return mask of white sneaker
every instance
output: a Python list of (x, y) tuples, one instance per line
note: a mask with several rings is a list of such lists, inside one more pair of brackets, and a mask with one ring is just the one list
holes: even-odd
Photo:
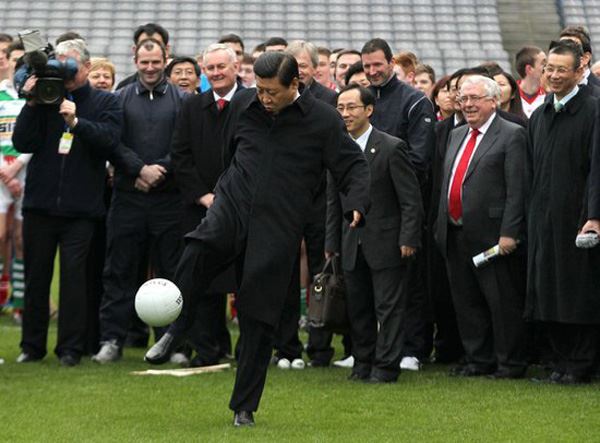
[(354, 366), (354, 358), (352, 355), (342, 360), (334, 361), (333, 364), (334, 366), (342, 368), (353, 368)]
[(278, 360), (277, 365), (278, 368), (284, 370), (286, 370), (290, 369), (291, 365), (290, 361), (289, 360), (285, 358), (282, 358)]
[(5, 363), (5, 360), (1, 358), (0, 359), (0, 365)]
[(170, 358), (170, 362), (174, 364), (177, 364), (183, 367), (187, 367), (190, 365), (190, 361), (184, 353), (176, 352), (178, 353), (173, 353)]
[(406, 356), (408, 357), (403, 357), (400, 363), (400, 368), (406, 370), (414, 371), (418, 371), (422, 368), (420, 367), (422, 366), (420, 362), (416, 357), (412, 356)]
[(297, 370), (301, 370), (305, 369), (306, 364), (305, 363), (302, 359), (298, 358), (295, 358), (291, 363), (291, 368)]
[(103, 364), (118, 361), (121, 357), (121, 352), (119, 347), (114, 340), (110, 340), (112, 341), (103, 342), (100, 351), (95, 355), (91, 357), (91, 360), (97, 363)]

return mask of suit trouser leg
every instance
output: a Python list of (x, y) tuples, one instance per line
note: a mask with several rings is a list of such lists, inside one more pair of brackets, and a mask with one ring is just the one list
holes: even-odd
[(527, 332), (525, 322), (523, 318), (525, 295), (525, 286), (521, 285), (522, 281), (514, 274), (512, 262), (519, 260), (518, 256), (512, 254), (504, 257), (499, 257), (483, 268), (475, 270), (475, 273), (490, 310), (491, 314), (495, 354), (499, 368), (511, 370), (524, 370), (527, 365)]
[(353, 372), (362, 377), (368, 376), (372, 369), (375, 359), (377, 339), (377, 320), (375, 310), (375, 301), (371, 271), (359, 246), (357, 252), (355, 267), (352, 271), (344, 271), (344, 277), (346, 288), (347, 307), (349, 318), (351, 335), (355, 360)]
[(285, 358), (289, 360), (293, 360), (302, 357), (303, 346), (298, 337), (298, 333), (300, 314), (300, 254), (299, 251), (293, 269), (292, 277), (287, 290), (286, 298), (279, 323), (275, 331), (275, 341), (274, 345), (277, 350), (276, 354), (278, 358)]
[(239, 349), (239, 357), (235, 383), (229, 406), (232, 411), (257, 411), (265, 384), (268, 366), (270, 361), (273, 345), (274, 328), (267, 324), (244, 315), (238, 314), (240, 330)]
[(374, 291), (375, 312), (379, 327), (375, 351), (374, 367), (373, 371), (374, 375), (394, 380), (400, 374), (401, 347), (403, 339), (407, 299), (407, 282), (406, 265), (397, 267), (371, 271)]
[(23, 317), (21, 348), (26, 353), (36, 358), (41, 358), (45, 356), (47, 351), (47, 337), (49, 321), (49, 293), (58, 241), (58, 226), (54, 217), (45, 216), (24, 211), (23, 231), (25, 274), (25, 299)]
[(449, 227), (448, 233), (447, 258), (446, 262), (457, 318), (457, 323), (466, 355), (467, 362), (484, 370), (494, 369), (495, 361), (491, 314), (484, 295), (481, 291), (474, 269), (469, 251), (467, 250), (463, 230)]
[(100, 319), (101, 341), (116, 340), (119, 346), (123, 346), (131, 320), (135, 314), (134, 305), (135, 294), (139, 286), (140, 272), (147, 273), (147, 269), (141, 270), (142, 265), (146, 265), (142, 258), (147, 257), (148, 239), (146, 228), (146, 216), (144, 206), (140, 196), (133, 196), (115, 192), (107, 220), (107, 244), (106, 257), (103, 278), (104, 291), (100, 311)]
[(83, 354), (85, 346), (87, 299), (87, 262), (90, 245), (94, 229), (94, 221), (87, 219), (65, 219), (62, 224), (59, 242), (60, 254), (60, 293), (57, 342), (55, 353), (59, 356), (69, 353), (78, 356)]

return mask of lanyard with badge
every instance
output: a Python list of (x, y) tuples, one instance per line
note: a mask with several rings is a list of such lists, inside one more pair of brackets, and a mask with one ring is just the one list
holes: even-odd
[[(68, 155), (72, 147), (74, 135), (70, 132), (71, 130), (65, 122), (64, 128), (65, 128), (60, 140), (58, 149), (58, 153), (62, 155)], [(74, 99), (70, 93), (66, 98), (71, 101)]]

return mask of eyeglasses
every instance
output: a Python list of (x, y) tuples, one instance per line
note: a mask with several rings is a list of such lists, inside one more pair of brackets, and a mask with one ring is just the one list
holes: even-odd
[(365, 108), (365, 105), (350, 105), (346, 106), (342, 105), (339, 105), (335, 108), (337, 108), (338, 112), (342, 113), (345, 110), (349, 111), (347, 112), (352, 112), (359, 108)]
[(550, 75), (555, 73), (555, 72), (561, 75), (564, 75), (572, 71), (572, 69), (570, 69), (563, 67), (555, 67), (550, 65), (549, 67), (548, 65), (543, 68), (544, 73), (550, 74)]
[(486, 96), (460, 96), (456, 98), (457, 103), (465, 104), (470, 101), (471, 103), (476, 104), (480, 102), (481, 100), (485, 99), (489, 99), (492, 97)]

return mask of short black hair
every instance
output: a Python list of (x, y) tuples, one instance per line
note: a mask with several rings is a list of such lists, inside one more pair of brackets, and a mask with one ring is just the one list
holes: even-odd
[(59, 35), (56, 40), (55, 43), (57, 45), (65, 41), (74, 40), (78, 39), (81, 40), (85, 41), (84, 37), (80, 34), (77, 32), (73, 31), (69, 31)]
[(388, 43), (384, 39), (378, 38), (373, 38), (364, 44), (361, 50), (361, 54), (370, 54), (375, 52), (379, 50), (383, 51), (385, 57), (388, 62), (391, 62), (393, 57), (392, 51)]
[(232, 33), (224, 35), (219, 39), (218, 43), (236, 43), (240, 45), (243, 53), (245, 49), (245, 47), (243, 41), (239, 35)]
[(200, 77), (201, 73), (201, 70), (197, 62), (194, 58), (187, 56), (175, 56), (165, 69), (165, 75), (170, 78), (171, 72), (177, 64), (186, 63), (191, 63), (197, 76)]
[(165, 62), (167, 58), (167, 52), (165, 46), (158, 40), (154, 38), (147, 38), (137, 43), (134, 54), (134, 59), (137, 61), (139, 51), (143, 46), (147, 50), (152, 50), (153, 46), (158, 46), (161, 50), (162, 55)]
[(363, 72), (363, 68), (362, 61), (358, 61), (350, 66), (347, 71), (346, 71), (344, 80), (346, 85), (348, 85), (352, 76), (358, 73), (362, 73)]
[(591, 39), (590, 35), (588, 31), (585, 27), (581, 26), (570, 26), (563, 29), (560, 34), (559, 38), (577, 38), (581, 42), (581, 46), (584, 53), (587, 52), (592, 53)]
[(264, 42), (265, 48), (266, 50), (266, 47), (271, 46), (283, 45), (287, 47), (288, 45), (288, 41), (281, 37), (272, 37), (270, 38)]
[(526, 74), (526, 66), (528, 65), (533, 66), (535, 63), (535, 58), (542, 52), (543, 52), (541, 48), (534, 46), (525, 46), (516, 53), (515, 59), (515, 68), (517, 72), (521, 78), (525, 78)]
[(169, 34), (165, 28), (158, 24), (154, 23), (146, 23), (148, 24), (141, 25), (134, 31), (133, 38), (134, 43), (137, 45), (138, 41), (141, 35), (145, 33), (149, 38), (154, 34), (159, 34), (161, 37), (165, 46), (169, 43)]
[(343, 93), (353, 90), (358, 90), (359, 92), (361, 101), (364, 106), (372, 105), (374, 108), (376, 99), (373, 93), (368, 89), (356, 83), (353, 83), (346, 86), (340, 90), (337, 96), (338, 100)]
[(273, 78), (277, 77), (280, 83), (285, 87), (289, 87), (294, 79), (299, 77), (298, 65), (296, 59), (290, 54), (282, 52), (265, 52), (258, 57), (254, 65), (254, 71), (256, 76), (262, 78)]
[(583, 54), (582, 47), (574, 41), (566, 39), (567, 40), (552, 41), (550, 44), (548, 54), (567, 55), (572, 55), (574, 59), (574, 70), (579, 68)]
[(13, 38), (10, 34), (4, 33), (0, 33), (0, 42), (3, 42), (8, 43), (13, 42), (14, 39)]

